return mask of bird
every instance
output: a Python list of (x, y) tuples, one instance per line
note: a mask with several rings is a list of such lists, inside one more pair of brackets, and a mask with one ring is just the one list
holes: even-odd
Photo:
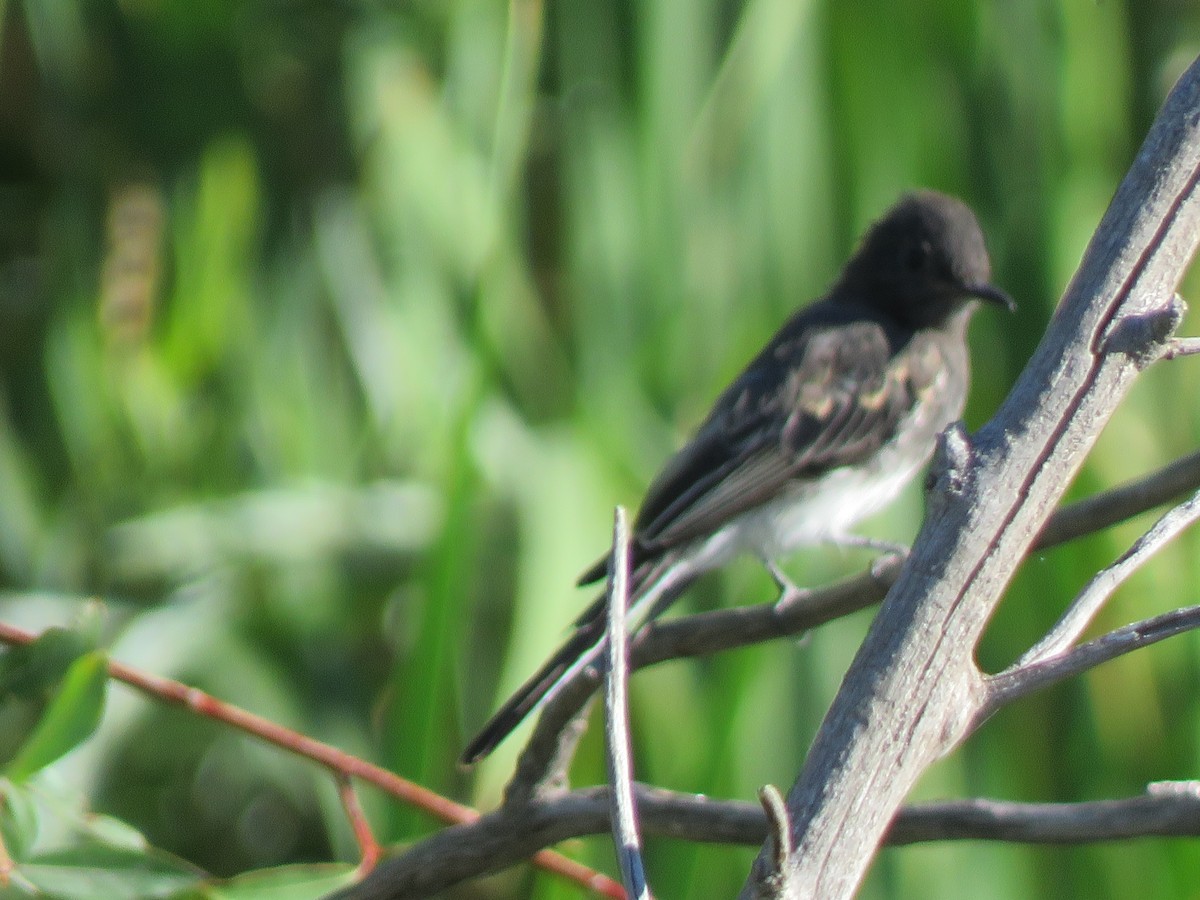
[[(880, 546), (851, 532), (853, 525), (887, 505), (929, 461), (939, 433), (962, 416), (969, 380), (967, 325), (980, 302), (1016, 310), (1010, 295), (991, 284), (991, 265), (980, 226), (972, 210), (959, 199), (930, 189), (906, 193), (869, 229), (824, 297), (796, 311), (719, 397), (690, 440), (669, 459), (648, 488), (635, 519), (630, 542), (628, 624), (637, 629), (660, 615), (698, 576), (748, 552), (760, 557), (782, 590), (792, 587), (775, 562), (797, 548), (825, 543)], [(466, 746), (460, 759), (468, 766), (484, 758), (525, 719), (586, 668), (599, 665), (606, 646), (607, 595), (602, 594), (575, 622), (574, 631), (560, 649), (500, 708)], [(604, 580), (611, 562), (607, 554), (578, 578), (580, 587)]]

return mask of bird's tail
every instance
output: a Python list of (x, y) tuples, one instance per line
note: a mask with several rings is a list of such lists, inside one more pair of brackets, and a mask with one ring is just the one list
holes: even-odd
[[(597, 665), (606, 650), (607, 595), (603, 594), (581, 616), (572, 635), (546, 663), (514, 693), (488, 721), (463, 751), (460, 760), (464, 765), (473, 764), (487, 756), (529, 715), (547, 703), (584, 670)], [(633, 573), (628, 619), (632, 629), (657, 617), (675, 600), (693, 578), (675, 558), (663, 557), (646, 563)]]
[(489, 720), (463, 751), (460, 762), (467, 765), (475, 763), (487, 756), (529, 715), (544, 704), (566, 683), (568, 672), (577, 671), (594, 662), (604, 649), (604, 618), (598, 618), (577, 628), (570, 638), (541, 669), (523, 684)]

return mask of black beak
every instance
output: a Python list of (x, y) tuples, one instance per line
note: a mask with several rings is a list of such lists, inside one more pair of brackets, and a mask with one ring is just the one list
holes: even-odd
[(971, 285), (966, 288), (966, 294), (992, 304), (1003, 306), (1010, 313), (1015, 312), (1017, 308), (1015, 301), (1005, 292), (989, 284)]

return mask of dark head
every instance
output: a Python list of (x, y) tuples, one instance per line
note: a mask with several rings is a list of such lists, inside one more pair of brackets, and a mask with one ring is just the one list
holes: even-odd
[(1016, 306), (1006, 294), (989, 284), (990, 264), (980, 227), (972, 211), (960, 200), (929, 190), (906, 195), (869, 229), (858, 250), (848, 263), (834, 294), (856, 302), (866, 302), (912, 327), (939, 326), (974, 299), (1002, 305), (1012, 311)]

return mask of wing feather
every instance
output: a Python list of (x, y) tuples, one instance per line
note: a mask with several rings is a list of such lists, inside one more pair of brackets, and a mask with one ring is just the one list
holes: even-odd
[(637, 540), (643, 554), (654, 554), (710, 533), (726, 522), (776, 496), (793, 479), (816, 477), (834, 468), (860, 463), (894, 436), (897, 426), (917, 400), (918, 388), (897, 355), (899, 340), (873, 320), (806, 327), (768, 348), (724, 394), (693, 440), (673, 457), (649, 489), (636, 525)]

